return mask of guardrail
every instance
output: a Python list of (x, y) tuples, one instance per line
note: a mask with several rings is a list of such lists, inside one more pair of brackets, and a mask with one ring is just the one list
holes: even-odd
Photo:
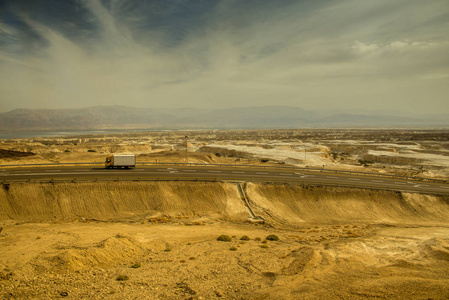
[[(217, 182), (240, 183), (246, 181), (244, 180), (211, 178), (190, 178), (174, 177), (165, 178), (159, 177), (157, 178), (108, 178), (76, 179), (78, 178), (70, 179), (51, 179), (3, 180), (0, 184), (5, 185), (13, 183), (48, 183), (52, 184), (63, 183), (84, 183), (107, 182), (187, 182)], [(366, 185), (362, 186), (355, 186), (354, 184), (338, 183), (333, 183), (323, 182), (319, 180), (314, 181), (294, 180), (285, 181), (280, 179), (272, 179), (268, 180), (251, 178), (252, 182), (275, 184), (294, 184), (304, 186), (314, 186), (318, 187), (322, 186), (331, 187), (349, 188), (354, 189), (362, 189), (382, 191), (413, 193), (442, 196), (447, 196), (449, 193), (427, 191), (423, 192), (419, 191), (386, 187), (382, 187)]]
[[(275, 166), (271, 165), (267, 166), (261, 165), (229, 164), (215, 164), (193, 163), (160, 162), (137, 162), (136, 165), (172, 166), (201, 167), (235, 168), (247, 168), (281, 170), (301, 171), (312, 172), (326, 172), (338, 174), (351, 174), (365, 176), (369, 176), (384, 177), (408, 180), (413, 180), (428, 181), (440, 183), (448, 183), (448, 180), (420, 177), (406, 176), (390, 174), (385, 174), (369, 172), (365, 172), (333, 169), (290, 166)], [(0, 167), (16, 167), (39, 166), (59, 166), (82, 165), (104, 165), (104, 162), (84, 162), (80, 163), (48, 163), (26, 164), (16, 164), (0, 165)]]

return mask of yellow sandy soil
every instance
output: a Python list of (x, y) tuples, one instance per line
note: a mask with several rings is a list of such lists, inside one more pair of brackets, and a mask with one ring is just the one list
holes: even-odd
[[(6, 299), (59, 299), (64, 296), (70, 299), (347, 299), (374, 298), (421, 299), (444, 299), (449, 297), (449, 229), (448, 225), (449, 201), (443, 197), (329, 188), (305, 188), (298, 186), (249, 184), (245, 187), (253, 210), (268, 221), (264, 225), (246, 221), (248, 214), (235, 185), (226, 183), (118, 183), (37, 184), (13, 184), (0, 190), (0, 226), (4, 227), (0, 235), (0, 295)], [(216, 241), (220, 234), (231, 236), (231, 242)], [(271, 234), (279, 236), (279, 241), (264, 241)], [(118, 281), (118, 276), (127, 276), (128, 280)], [(244, 235), (250, 237), (248, 241), (239, 240)]]

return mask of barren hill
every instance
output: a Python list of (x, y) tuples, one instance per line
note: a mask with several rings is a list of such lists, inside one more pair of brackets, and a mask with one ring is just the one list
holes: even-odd
[(188, 108), (172, 109), (138, 108), (119, 106), (97, 106), (88, 108), (74, 109), (18, 109), (0, 114), (0, 131), (37, 130), (75, 130), (98, 129), (130, 129), (134, 128), (147, 129), (156, 129), (205, 128), (221, 128), (225, 129), (240, 128), (289, 128), (312, 127), (377, 127), (400, 126), (449, 126), (446, 116), (439, 115), (429, 116), (399, 116), (392, 114), (343, 113), (330, 111), (323, 113), (305, 110), (298, 107), (276, 106), (249, 107), (222, 109), (198, 109)]

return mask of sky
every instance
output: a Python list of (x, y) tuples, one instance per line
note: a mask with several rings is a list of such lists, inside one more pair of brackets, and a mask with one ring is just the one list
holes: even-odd
[(313, 110), (391, 110), (414, 114), (449, 113), (449, 0), (439, 0), (191, 0), (0, 0), (0, 113), (19, 108), (77, 108), (104, 105), (120, 105), (151, 108), (221, 108), (278, 105), (293, 106)]

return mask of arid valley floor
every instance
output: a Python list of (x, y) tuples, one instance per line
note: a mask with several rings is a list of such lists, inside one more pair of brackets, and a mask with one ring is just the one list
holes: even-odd
[[(0, 195), (0, 296), (4, 299), (380, 299), (448, 299), (449, 293), (449, 196), (414, 194), (401, 192), (287, 184), (244, 183), (250, 206), (265, 222), (249, 222), (247, 208), (233, 182), (122, 182), (77, 182), (73, 183), (3, 182)], [(16, 164), (102, 162), (109, 153), (134, 153), (138, 162), (186, 162), (224, 164), (291, 165), (422, 177), (449, 180), (449, 130), (325, 130), (210, 131), (158, 132), (133, 134), (0, 140), (0, 170)], [(217, 241), (220, 235), (228, 235), (231, 241)], [(266, 239), (274, 234), (279, 240)]]

